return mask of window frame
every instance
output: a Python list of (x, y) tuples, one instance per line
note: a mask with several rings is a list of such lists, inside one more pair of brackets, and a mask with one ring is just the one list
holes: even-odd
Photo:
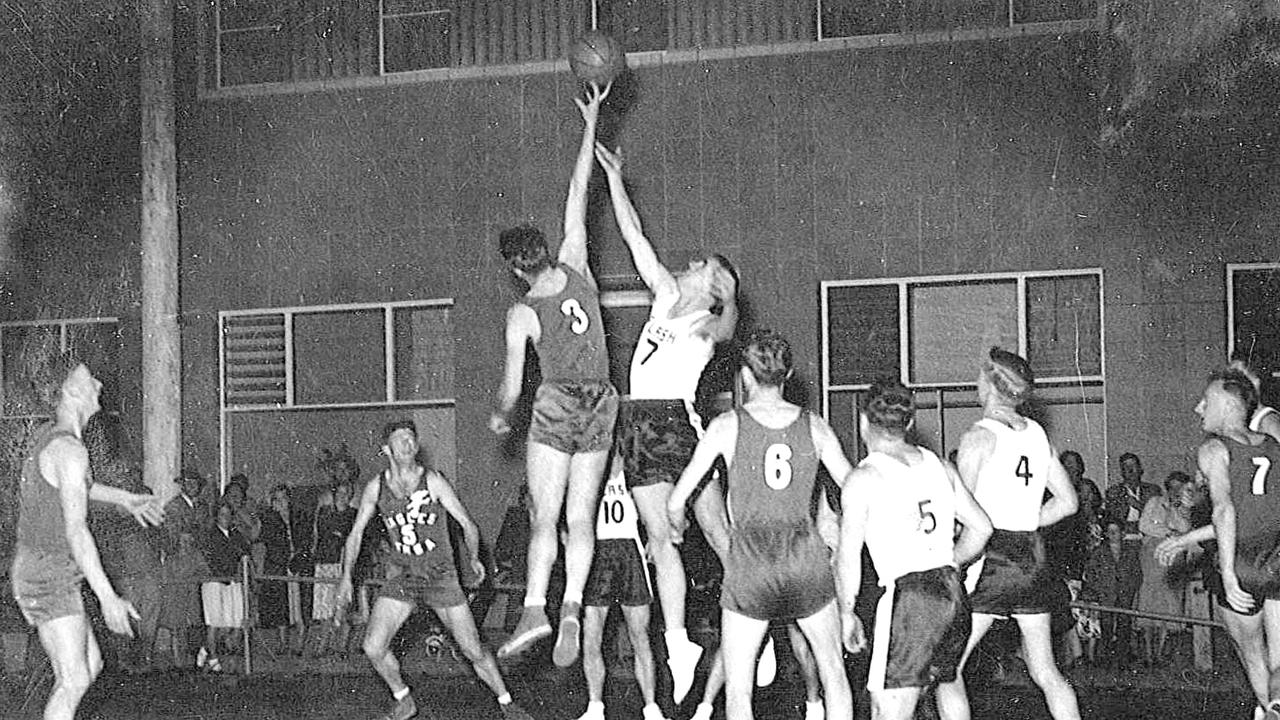
[[(1227, 263), (1225, 267), (1226, 327), (1226, 346), (1228, 358), (1235, 352), (1236, 346), (1235, 286), (1237, 273), (1245, 273), (1253, 271), (1270, 271), (1280, 275), (1280, 262), (1253, 262), (1251, 263)], [(1280, 367), (1271, 368), (1271, 378), (1280, 379)]]
[[(0, 321), (0, 347), (3, 347), (3, 336), (6, 329), (17, 327), (59, 326), (59, 352), (66, 352), (68, 348), (68, 327), (76, 325), (114, 325), (117, 336), (120, 332), (120, 319), (116, 316), (80, 316), (82, 317)], [(52, 417), (51, 413), (41, 414), (9, 415), (4, 412), (7, 401), (7, 391), (3, 379), (5, 375), (3, 354), (0, 354), (0, 420), (34, 420)], [(117, 385), (120, 372), (119, 362), (112, 370), (117, 376)], [(114, 415), (120, 414), (118, 409), (107, 411)]]

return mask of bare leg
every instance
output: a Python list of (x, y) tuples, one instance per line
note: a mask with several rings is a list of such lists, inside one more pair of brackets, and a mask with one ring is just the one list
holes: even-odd
[(493, 656), (481, 643), (475, 622), (468, 605), (464, 603), (455, 606), (433, 609), (464, 655), (471, 663), (476, 674), (491, 690), (500, 699), (509, 694), (503, 678)]
[(922, 691), (920, 687), (899, 688), (871, 691), (872, 711), (872, 720), (909, 720), (914, 717), (915, 709)]
[(718, 648), (714, 656), (712, 666), (706, 681), (702, 698), (691, 720), (710, 720), (716, 696), (725, 688), (725, 667), (722, 649)]
[(821, 687), (816, 660), (808, 643), (798, 625), (790, 623), (787, 627), (788, 635), (793, 653), (801, 670), (806, 690), (806, 700), (810, 702), (816, 702), (821, 700)]
[(531, 602), (544, 604), (551, 571), (558, 554), (557, 528), (563, 504), (569, 476), (571, 456), (540, 443), (529, 443), (527, 447), (527, 476), (531, 513), (531, 522), (527, 561), (526, 605)]
[(1269, 670), (1269, 702), (1280, 701), (1280, 602), (1272, 600), (1264, 601), (1262, 614), (1264, 621), (1267, 650), (1267, 663)]
[(608, 606), (587, 606), (584, 611), (583, 642), (583, 670), (587, 685), (589, 703), (602, 703), (604, 684), (606, 676), (606, 666), (602, 654), (603, 632), (609, 611)]
[(623, 610), (634, 654), (634, 675), (646, 707), (656, 705), (656, 688), (653, 655), (649, 640), (650, 605), (640, 605), (638, 606), (624, 606)]
[(632, 494), (647, 532), (649, 552), (655, 563), (657, 588), (661, 601), (664, 626), (667, 631), (685, 629), (685, 605), (687, 581), (682, 560), (677, 548), (670, 542), (671, 530), (667, 520), (666, 503), (673, 487), (665, 482), (647, 486), (632, 488)]
[(564, 667), (571, 665), (578, 659), (580, 622), (579, 615), (585, 585), (590, 571), (595, 543), (595, 522), (601, 483), (609, 455), (606, 451), (573, 455), (570, 462), (568, 489), (565, 506), (568, 533), (565, 563), (566, 583), (560, 613), (559, 632), (553, 654), (553, 660), (557, 666)]
[[(726, 698), (726, 716), (728, 720), (753, 720), (752, 695), (754, 684), (755, 659), (768, 627), (768, 622), (751, 618), (726, 609), (722, 613), (721, 654), (724, 659)], [(839, 629), (832, 632), (831, 638), (839, 638)]]
[(1073, 688), (1056, 666), (1053, 653), (1050, 617), (1049, 612), (1031, 615), (1015, 615), (1022, 637), (1023, 656), (1032, 679), (1043, 692), (1050, 713), (1055, 720), (1080, 720), (1077, 698)]
[(363, 650), (378, 674), (393, 694), (399, 693), (407, 687), (401, 675), (399, 662), (389, 648), (390, 642), (412, 612), (414, 605), (382, 596), (375, 601), (367, 627), (363, 643)]
[(844, 665), (841, 641), (841, 625), (834, 600), (812, 615), (798, 620), (797, 624), (807, 640), (817, 667), (817, 672), (822, 684), (826, 717), (836, 719), (853, 718), (853, 704), (852, 695)]
[(1234, 644), (1259, 707), (1267, 707), (1270, 691), (1269, 687), (1270, 673), (1266, 660), (1267, 648), (1263, 633), (1264, 620), (1261, 614), (1249, 616), (1237, 613), (1228, 608), (1220, 608), (1222, 620)]
[(936, 695), (940, 720), (970, 720), (970, 708), (963, 676), (964, 669), (971, 654), (993, 624), (995, 616), (976, 613), (972, 615), (971, 633), (957, 668), (955, 681), (939, 683), (936, 690)]
[(54, 675), (54, 685), (43, 712), (43, 720), (72, 720), (81, 700), (101, 669), (101, 655), (85, 615), (81, 614), (57, 618), (39, 626), (38, 633), (42, 646), (50, 660)]

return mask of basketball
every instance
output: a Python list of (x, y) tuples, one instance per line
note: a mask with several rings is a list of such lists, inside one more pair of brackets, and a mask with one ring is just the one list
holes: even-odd
[(613, 80), (625, 67), (625, 54), (620, 44), (611, 36), (602, 32), (594, 30), (586, 33), (572, 47), (569, 57), (571, 71), (582, 81), (604, 86)]

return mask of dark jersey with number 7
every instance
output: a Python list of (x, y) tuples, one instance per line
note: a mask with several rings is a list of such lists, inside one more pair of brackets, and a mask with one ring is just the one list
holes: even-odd
[(1243, 547), (1257, 540), (1273, 538), (1280, 534), (1280, 444), (1267, 435), (1258, 446), (1243, 444), (1219, 435), (1229, 454), (1228, 474), (1230, 481), (1230, 496), (1235, 510), (1237, 547)]

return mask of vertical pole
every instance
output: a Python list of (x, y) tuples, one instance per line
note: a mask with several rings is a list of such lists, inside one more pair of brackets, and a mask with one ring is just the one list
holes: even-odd
[(251, 639), (250, 626), (252, 619), (250, 611), (250, 556), (242, 556), (241, 561), (241, 573), (243, 618), (241, 630), (242, 634), (243, 675), (252, 675), (251, 649), (250, 644)]
[(180, 466), (181, 359), (178, 320), (178, 231), (176, 197), (176, 151), (174, 117), (173, 59), (173, 0), (138, 0), (142, 47), (140, 73), (142, 189), (141, 236), (143, 457), (145, 482), (164, 497), (174, 492), (170, 485)]

